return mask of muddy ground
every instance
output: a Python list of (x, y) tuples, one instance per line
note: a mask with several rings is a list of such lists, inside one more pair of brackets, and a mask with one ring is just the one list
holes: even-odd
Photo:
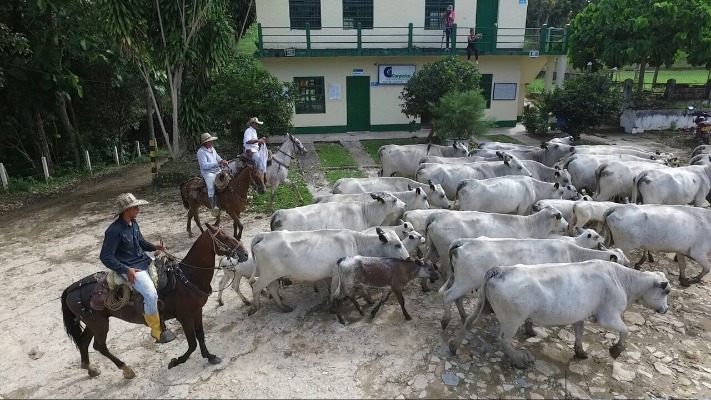
[[(103, 268), (98, 258), (103, 232), (113, 217), (114, 197), (126, 190), (152, 202), (143, 207), (139, 219), (144, 236), (155, 243), (161, 238), (175, 255), (184, 255), (192, 244), (185, 231), (185, 215), (176, 188), (155, 189), (151, 186), (149, 165), (134, 165), (103, 179), (76, 185), (70, 191), (6, 213), (0, 221), (0, 252), (3, 293), (0, 299), (3, 340), (0, 361), (0, 396), (4, 398), (115, 398), (120, 397), (189, 398), (348, 398), (365, 397), (450, 398), (675, 397), (711, 397), (711, 308), (709, 279), (688, 289), (679, 287), (676, 264), (665, 253), (649, 268), (665, 272), (673, 284), (669, 312), (662, 316), (633, 304), (624, 316), (631, 331), (626, 352), (614, 362), (606, 351), (617, 335), (587, 323), (584, 344), (591, 357), (583, 361), (572, 359), (572, 331), (568, 328), (538, 328), (538, 338), (517, 338), (537, 359), (535, 368), (524, 372), (511, 367), (496, 340), (498, 330), (495, 318), (489, 318), (476, 327), (455, 358), (449, 355), (446, 345), (460, 325), (456, 319), (445, 332), (440, 329), (441, 299), (436, 292), (422, 293), (418, 285), (411, 285), (404, 296), (413, 321), (405, 321), (394, 298), (386, 304), (376, 318), (361, 317), (350, 306), (345, 327), (327, 312), (327, 290), (314, 293), (309, 284), (296, 284), (281, 290), (286, 303), (296, 307), (292, 313), (282, 314), (272, 301), (265, 301), (262, 310), (248, 318), (247, 308), (231, 290), (224, 292), (225, 306), (219, 308), (214, 294), (204, 309), (208, 348), (224, 361), (212, 367), (196, 352), (186, 363), (168, 371), (169, 360), (185, 351), (187, 345), (176, 321), (167, 323), (178, 335), (177, 340), (165, 345), (154, 344), (147, 327), (112, 320), (108, 343), (110, 350), (134, 369), (138, 377), (128, 382), (110, 361), (91, 349), (91, 362), (103, 371), (98, 378), (90, 378), (79, 366), (79, 354), (63, 329), (59, 298), (63, 289), (74, 281)], [(246, 213), (244, 239), (247, 244), (255, 234), (268, 229), (268, 216)], [(325, 190), (316, 171), (307, 168), (307, 181)], [(244, 281), (240, 289), (251, 299), (250, 286)], [(475, 306), (475, 297), (465, 303), (470, 312)], [(698, 265), (691, 262), (691, 274), (699, 273)], [(220, 271), (212, 281), (215, 290), (221, 276)], [(203, 210), (203, 220), (212, 221)]]

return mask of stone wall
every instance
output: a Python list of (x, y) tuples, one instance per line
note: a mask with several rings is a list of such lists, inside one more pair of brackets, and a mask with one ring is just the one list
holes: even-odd
[(693, 121), (694, 117), (691, 115), (685, 115), (685, 110), (638, 110), (627, 108), (622, 113), (620, 120), (620, 126), (624, 128), (625, 133), (641, 133), (647, 130), (655, 130), (682, 129), (693, 128), (695, 125)]

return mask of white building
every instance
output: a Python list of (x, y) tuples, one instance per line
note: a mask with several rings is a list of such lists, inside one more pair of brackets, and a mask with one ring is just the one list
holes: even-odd
[[(483, 35), (478, 45), (480, 52), (479, 70), (482, 75), (481, 85), (488, 100), (488, 116), (493, 117), (499, 126), (514, 126), (522, 115), (526, 84), (533, 81), (545, 64), (550, 62), (546, 82), (550, 85), (556, 55), (561, 58), (560, 65), (564, 65), (567, 39), (565, 28), (526, 29), (527, 0), (257, 0), (256, 5), (259, 37), (256, 56), (270, 72), (282, 81), (295, 82), (299, 88), (300, 97), (296, 103), (294, 121), (295, 133), (330, 133), (356, 131), (385, 131), (415, 129), (421, 121), (411, 122), (401, 111), (399, 96), (408, 78), (425, 64), (451, 54), (466, 59), (467, 36), (471, 27)], [(446, 54), (440, 16), (448, 5), (453, 5), (456, 13), (452, 36), (453, 51)]]

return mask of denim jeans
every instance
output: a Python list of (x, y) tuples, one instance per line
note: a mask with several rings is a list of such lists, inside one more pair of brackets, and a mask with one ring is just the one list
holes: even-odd
[[(136, 270), (136, 280), (131, 286), (143, 296), (144, 306), (144, 314), (148, 315), (158, 313), (158, 294), (153, 282), (148, 271), (146, 270)], [(121, 275), (128, 280), (126, 273)]]

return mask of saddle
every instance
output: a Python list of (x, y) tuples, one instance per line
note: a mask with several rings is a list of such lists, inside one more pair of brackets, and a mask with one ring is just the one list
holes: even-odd
[[(134, 306), (139, 314), (143, 314), (143, 298), (141, 294), (134, 290), (132, 285), (122, 276), (114, 271), (107, 272), (100, 272), (96, 274), (97, 282), (91, 297), (90, 306), (93, 310), (101, 311), (114, 305), (121, 304), (126, 296), (129, 297), (127, 302), (118, 308), (129, 306)], [(156, 259), (149, 268), (149, 273), (157, 290), (159, 301), (171, 294), (175, 288), (176, 280), (175, 276), (166, 256)]]

